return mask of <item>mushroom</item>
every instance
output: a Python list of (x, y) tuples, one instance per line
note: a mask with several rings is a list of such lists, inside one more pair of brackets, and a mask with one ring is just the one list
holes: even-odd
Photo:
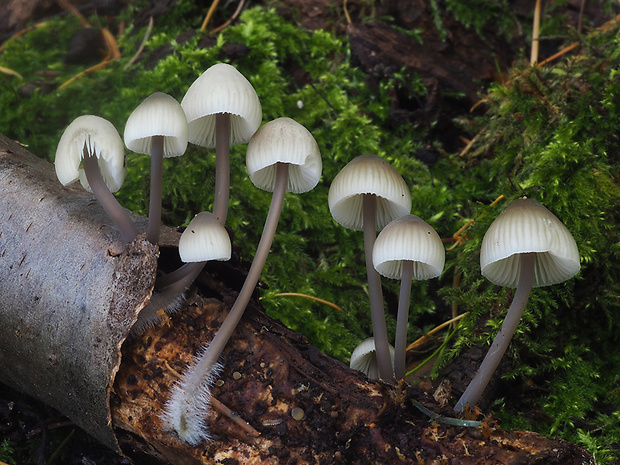
[(213, 378), (213, 371), (218, 369), (218, 359), (240, 320), (255, 289), (272, 244), (286, 192), (301, 193), (314, 189), (320, 178), (322, 163), (318, 146), (309, 131), (304, 127), (290, 118), (279, 118), (266, 124), (253, 135), (248, 145), (246, 162), (250, 178), (257, 187), (273, 192), (271, 204), (255, 256), (239, 294), (229, 313), (209, 345), (202, 351), (175, 390), (167, 404), (165, 418), (172, 419), (168, 427), (176, 432), (182, 440), (192, 444), (208, 438), (208, 433), (200, 424), (188, 418), (195, 415), (195, 402), (205, 398), (206, 386)]
[[(350, 362), (350, 368), (363, 372), (369, 379), (376, 379), (379, 377), (375, 343), (373, 336), (364, 340), (356, 346), (351, 355)], [(392, 364), (394, 361), (394, 347), (389, 344), (389, 353)]]
[(181, 260), (186, 263), (176, 270), (157, 279), (155, 289), (151, 299), (145, 308), (141, 310), (137, 321), (132, 328), (132, 333), (137, 334), (156, 324), (161, 318), (161, 311), (168, 313), (174, 313), (180, 306), (183, 300), (185, 291), (193, 282), (208, 261), (228, 261), (231, 256), (231, 242), (227, 230), (215, 217), (211, 212), (200, 212), (190, 222), (180, 238), (178, 248)]
[(525, 308), (532, 288), (551, 285), (563, 282), (574, 276), (580, 269), (579, 253), (575, 242), (571, 234), (558, 218), (542, 205), (534, 200), (526, 198), (522, 198), (515, 201), (494, 220), (483, 239), (480, 260), (482, 274), (493, 283), (501, 286), (516, 287), (516, 291), (503, 323), (489, 350), (475, 376), (455, 406), (455, 411), (463, 411), (468, 404), (472, 408), (478, 401), (496, 369), (507, 348)]
[(84, 115), (76, 118), (66, 129), (60, 139), (55, 156), (55, 171), (60, 182), (65, 186), (79, 179), (84, 188), (93, 192), (99, 202), (120, 231), (125, 242), (131, 242), (138, 234), (137, 228), (125, 210), (111, 193), (120, 189), (124, 180), (126, 169), (123, 143), (117, 130), (109, 121), (98, 116), (90, 115)]
[(216, 147), (216, 170), (215, 195), (213, 212), (221, 223), (225, 224), (228, 211), (230, 178), (229, 155), (230, 146), (247, 143), (259, 127), (262, 119), (262, 110), (257, 94), (248, 80), (233, 66), (223, 63), (219, 63), (210, 67), (192, 83), (182, 100), (181, 105), (186, 114), (189, 126), (189, 141), (194, 144), (206, 147)]
[(409, 214), (411, 207), (411, 196), (408, 186), (398, 172), (384, 160), (374, 155), (363, 155), (357, 157), (347, 164), (334, 179), (330, 187), (328, 198), (329, 207), (334, 220), (346, 228), (363, 231), (373, 333), (376, 343), (380, 378), (392, 380), (394, 376), (389, 356), (387, 334), (380, 277), (372, 263), (372, 253), (377, 231), (381, 229), (394, 219)]
[(131, 114), (126, 123), (124, 134), (126, 146), (131, 150), (138, 153), (151, 155), (151, 170), (149, 212), (149, 217), (147, 231), (147, 240), (153, 244), (157, 244), (159, 237), (161, 218), (162, 184), (163, 170), (163, 158), (180, 156), (184, 154), (188, 141), (188, 124), (183, 110), (178, 102), (170, 95), (160, 92), (155, 92), (146, 98)]
[(427, 223), (415, 215), (406, 215), (391, 222), (380, 232), (376, 239), (373, 250), (373, 263), (376, 270), (382, 275), (391, 279), (401, 279), (395, 342), (394, 370), (396, 379), (405, 378), (405, 359), (407, 330), (411, 284), (412, 280), (424, 280), (434, 278), (442, 273), (445, 262), (445, 252), (441, 239), (435, 230)]

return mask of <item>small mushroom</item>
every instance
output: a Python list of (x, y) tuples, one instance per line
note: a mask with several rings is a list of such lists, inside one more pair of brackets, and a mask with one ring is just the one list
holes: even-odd
[(131, 242), (138, 234), (137, 228), (125, 210), (111, 193), (120, 190), (124, 180), (126, 169), (123, 143), (117, 130), (109, 121), (98, 116), (90, 115), (84, 115), (76, 118), (66, 129), (60, 139), (55, 156), (55, 169), (58, 179), (63, 185), (67, 185), (79, 179), (84, 188), (93, 192), (99, 202), (120, 231), (125, 242)]
[[(211, 403), (211, 389), (221, 370), (221, 365), (216, 361), (207, 368), (196, 362), (186, 370), (180, 382), (174, 385), (162, 414), (165, 429), (175, 431), (180, 438), (191, 445), (195, 445), (204, 440), (208, 440), (210, 436), (205, 420), (209, 414)], [(160, 281), (165, 286), (157, 291), (160, 295), (167, 296), (167, 300), (177, 298), (193, 281), (200, 272), (207, 261), (214, 260), (225, 261), (231, 258), (231, 242), (227, 231), (211, 212), (201, 212), (193, 218), (183, 233), (179, 242), (179, 252), (182, 260), (186, 262), (179, 276), (173, 276), (169, 284), (165, 279)], [(206, 351), (204, 347), (197, 356), (199, 360)], [(143, 318), (149, 318), (148, 314)]]
[(181, 105), (186, 114), (189, 126), (189, 141), (196, 145), (216, 148), (216, 172), (215, 195), (213, 212), (221, 223), (225, 224), (228, 210), (230, 177), (229, 154), (230, 147), (239, 144), (247, 143), (259, 127), (262, 119), (262, 110), (257, 94), (248, 80), (233, 66), (223, 63), (219, 63), (210, 67), (192, 83), (182, 100)]
[(308, 130), (290, 118), (279, 118), (261, 127), (249, 141), (247, 153), (247, 163), (250, 179), (259, 187), (273, 192), (271, 204), (255, 256), (239, 294), (229, 313), (209, 345), (196, 358), (192, 366), (174, 392), (166, 407), (166, 418), (173, 418), (169, 425), (184, 441), (195, 445), (201, 438), (206, 439), (208, 433), (199, 431), (200, 423), (186, 418), (203, 407), (197, 407), (195, 402), (203, 397), (200, 393), (206, 392), (205, 383), (210, 383), (214, 376), (211, 372), (219, 366), (217, 362), (224, 348), (237, 326), (255, 289), (272, 244), (286, 191), (301, 193), (313, 189), (320, 179), (322, 163), (318, 146)]
[(382, 275), (388, 278), (401, 280), (396, 329), (394, 365), (395, 379), (405, 378), (405, 362), (407, 329), (410, 299), (411, 281), (435, 278), (442, 273), (445, 262), (445, 252), (441, 239), (435, 230), (427, 223), (415, 215), (406, 215), (391, 222), (380, 232), (375, 242), (373, 250), (373, 263), (376, 270)]
[(188, 127), (186, 117), (179, 103), (170, 95), (160, 92), (155, 92), (146, 98), (131, 114), (126, 122), (124, 138), (126, 146), (131, 150), (137, 153), (147, 154), (151, 156), (151, 177), (150, 186), (149, 217), (147, 231), (147, 240), (154, 244), (158, 243), (161, 220), (162, 183), (163, 171), (163, 158), (180, 156), (184, 154), (188, 143)]
[(132, 334), (138, 334), (161, 320), (160, 309), (168, 313), (174, 313), (180, 306), (183, 300), (185, 291), (194, 281), (208, 261), (228, 261), (231, 256), (231, 242), (226, 228), (220, 224), (211, 212), (201, 212), (192, 219), (179, 240), (179, 250), (180, 258), (185, 264), (176, 270), (166, 275), (158, 277), (153, 295), (150, 301), (140, 313), (137, 321), (132, 328)]
[(563, 282), (574, 276), (580, 269), (579, 253), (573, 237), (560, 220), (541, 204), (532, 199), (522, 198), (515, 201), (494, 220), (483, 239), (480, 258), (482, 274), (493, 283), (501, 286), (516, 287), (516, 291), (503, 323), (489, 350), (475, 376), (455, 406), (455, 411), (463, 411), (468, 404), (471, 408), (478, 402), (502, 358), (514, 333), (528, 301), (531, 288), (551, 285)]
[(373, 332), (376, 343), (380, 377), (391, 381), (394, 377), (388, 349), (389, 344), (387, 334), (380, 277), (372, 263), (372, 256), (376, 233), (394, 219), (409, 214), (411, 209), (411, 196), (409, 188), (398, 172), (384, 160), (374, 155), (363, 155), (357, 157), (347, 164), (334, 179), (330, 187), (328, 198), (329, 207), (334, 220), (346, 228), (363, 231)]
[[(364, 340), (356, 346), (351, 355), (350, 362), (350, 368), (363, 372), (369, 379), (378, 379), (379, 377), (378, 366), (376, 354), (375, 341), (373, 337), (371, 337)], [(395, 351), (393, 346), (389, 344), (389, 353), (392, 364), (394, 363)]]

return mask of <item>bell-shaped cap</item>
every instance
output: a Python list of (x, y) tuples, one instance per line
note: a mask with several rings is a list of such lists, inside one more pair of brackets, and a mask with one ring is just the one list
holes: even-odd
[[(372, 379), (378, 379), (379, 377), (376, 355), (375, 341), (373, 336), (362, 341), (354, 350), (351, 355), (350, 362), (350, 368), (363, 372), (368, 377)], [(389, 344), (389, 353), (393, 366), (395, 350), (393, 346)]]
[(215, 118), (218, 113), (230, 113), (230, 146), (247, 143), (259, 127), (262, 120), (262, 109), (256, 92), (248, 80), (233, 66), (223, 63), (218, 63), (208, 69), (192, 83), (182, 100), (181, 105), (185, 112), (189, 126), (189, 141), (197, 145), (208, 147), (215, 147)]
[(179, 240), (179, 251), (180, 257), (183, 262), (203, 262), (212, 260), (225, 261), (229, 260), (231, 256), (231, 244), (230, 237), (226, 229), (211, 212), (200, 212), (192, 219)]
[(533, 287), (540, 287), (560, 283), (573, 277), (580, 269), (579, 253), (574, 238), (561, 221), (544, 206), (532, 199), (522, 198), (515, 201), (495, 219), (484, 236), (481, 248), (480, 263), (483, 276), (498, 285), (516, 288), (520, 271), (520, 253), (536, 253), (535, 275)]
[(90, 115), (84, 115), (76, 118), (65, 130), (58, 144), (55, 159), (55, 169), (58, 179), (63, 185), (67, 185), (79, 179), (85, 189), (91, 190), (83, 170), (80, 166), (83, 157), (85, 145), (88, 152), (97, 157), (99, 169), (105, 183), (111, 192), (115, 192), (119, 190), (124, 181), (126, 171), (124, 146), (121, 138), (115, 127), (107, 120), (98, 116)]
[(443, 270), (445, 262), (445, 250), (440, 237), (432, 227), (418, 216), (410, 214), (396, 219), (389, 223), (377, 236), (373, 249), (373, 263), (376, 270), (382, 275), (388, 278), (395, 279), (401, 279), (403, 261), (413, 261), (413, 280), (424, 280), (434, 278), (440, 275)]
[(328, 196), (329, 209), (335, 221), (348, 229), (363, 230), (363, 194), (374, 194), (377, 198), (376, 219), (377, 229), (381, 229), (393, 220), (410, 213), (411, 207), (411, 193), (405, 181), (391, 165), (380, 157), (373, 155), (361, 155), (351, 161), (340, 171), (331, 184)]
[(298, 193), (306, 192), (314, 188), (320, 180), (322, 169), (322, 161), (318, 145), (309, 131), (303, 126), (290, 118), (282, 117), (269, 122), (260, 128), (251, 138), (248, 145), (246, 155), (246, 164), (250, 180), (260, 189), (272, 192), (275, 182), (277, 163), (289, 163), (287, 192)]
[(124, 137), (127, 148), (137, 153), (151, 155), (152, 136), (164, 136), (164, 157), (176, 157), (184, 154), (188, 143), (188, 126), (186, 117), (180, 104), (170, 95), (160, 92), (155, 92), (143, 100), (141, 104), (136, 107), (127, 120), (124, 132)]

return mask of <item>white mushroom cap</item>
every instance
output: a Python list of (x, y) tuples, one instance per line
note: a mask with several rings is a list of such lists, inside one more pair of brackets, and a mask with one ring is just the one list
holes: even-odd
[(230, 259), (231, 255), (231, 243), (229, 235), (226, 229), (211, 212), (200, 212), (192, 219), (179, 240), (179, 251), (180, 257), (183, 262), (201, 262), (213, 260), (225, 261)]
[(389, 163), (375, 155), (363, 155), (355, 158), (342, 169), (334, 179), (330, 187), (328, 198), (329, 208), (333, 217), (338, 223), (347, 228), (357, 230), (363, 230), (363, 217), (362, 212), (363, 194), (373, 194), (377, 196), (377, 228), (382, 229), (392, 220), (410, 213), (411, 207), (411, 193), (403, 178)]
[(269, 122), (260, 128), (251, 138), (248, 145), (246, 155), (246, 164), (249, 176), (254, 185), (262, 190), (273, 191), (275, 180), (277, 163), (286, 163), (290, 165), (287, 192), (298, 193), (306, 192), (314, 188), (320, 180), (322, 169), (322, 161), (318, 145), (309, 131), (303, 126), (292, 119), (284, 117)]
[[(362, 341), (354, 350), (351, 355), (350, 364), (350, 368), (363, 372), (367, 376), (374, 379), (378, 377), (378, 370), (376, 358), (376, 354), (375, 341), (373, 336)], [(394, 356), (395, 350), (393, 346), (389, 344), (389, 351), (392, 364), (394, 363)]]
[(58, 179), (63, 185), (67, 185), (75, 181), (79, 178), (84, 188), (90, 190), (89, 185), (83, 170), (80, 166), (83, 156), (84, 145), (86, 145), (89, 152), (97, 157), (100, 171), (104, 181), (112, 193), (119, 190), (124, 181), (126, 169), (124, 148), (122, 140), (116, 128), (107, 120), (98, 116), (90, 115), (84, 115), (76, 118), (65, 130), (58, 144), (55, 159), (55, 168)]
[(400, 279), (402, 274), (402, 265), (404, 260), (413, 261), (413, 280), (425, 280), (439, 276), (443, 270), (445, 262), (445, 251), (441, 239), (435, 230), (427, 223), (415, 215), (407, 215), (391, 222), (380, 232), (376, 239), (373, 249), (373, 263), (376, 270), (383, 276), (393, 279)]
[(259, 127), (262, 119), (262, 109), (256, 92), (248, 80), (233, 66), (223, 63), (218, 63), (208, 69), (192, 83), (182, 100), (181, 105), (186, 114), (189, 125), (189, 141), (197, 145), (208, 147), (215, 147), (215, 115), (219, 113), (230, 113), (230, 146), (247, 143)]
[(164, 157), (174, 157), (183, 155), (187, 147), (188, 141), (188, 126), (186, 117), (180, 104), (170, 95), (160, 92), (155, 92), (146, 98), (133, 110), (126, 123), (124, 133), (125, 143), (128, 148), (134, 152), (151, 155), (152, 136), (164, 136)]
[(574, 276), (580, 269), (579, 253), (573, 237), (560, 220), (541, 204), (532, 199), (522, 198), (514, 202), (496, 218), (489, 228), (483, 239), (480, 260), (482, 274), (494, 284), (516, 288), (520, 270), (520, 253), (536, 252), (535, 274), (533, 287), (541, 287), (562, 282)]

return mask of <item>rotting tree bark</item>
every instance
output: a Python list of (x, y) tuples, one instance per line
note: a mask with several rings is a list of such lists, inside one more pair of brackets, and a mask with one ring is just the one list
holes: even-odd
[(112, 381), (120, 363), (120, 347), (141, 308), (150, 296), (157, 264), (156, 249), (143, 240), (138, 240), (126, 247), (91, 194), (75, 187), (63, 188), (55, 177), (53, 166), (38, 159), (16, 144), (1, 136), (0, 141), (0, 276), (0, 366), (2, 381), (57, 408), (98, 439), (111, 447), (115, 447), (115, 438), (109, 426), (110, 414), (107, 407)]
[[(412, 405), (412, 399), (441, 414), (431, 397), (412, 386), (370, 382), (362, 375), (318, 352), (302, 337), (266, 316), (256, 299), (251, 304), (224, 354), (224, 369), (214, 389), (214, 396), (257, 430), (259, 437), (250, 436), (227, 417), (215, 412), (209, 420), (213, 441), (192, 449), (161, 429), (158, 415), (170, 389), (200, 346), (209, 343), (235, 298), (244, 272), (237, 262), (205, 270), (187, 301), (184, 310), (141, 336), (126, 339), (130, 328), (150, 294), (156, 270), (157, 250), (141, 238), (126, 247), (90, 194), (55, 183), (52, 166), (34, 157), (18, 145), (0, 135), (0, 269), (2, 273), (0, 311), (0, 372), (2, 381), (59, 409), (93, 436), (117, 451), (131, 455), (137, 449), (161, 461), (177, 464), (330, 464), (334, 463), (357, 464), (593, 464), (593, 459), (575, 445), (526, 432), (505, 431), (488, 422), (478, 429), (436, 424)], [(174, 234), (168, 230), (169, 244), (161, 249), (160, 263), (175, 261)], [(296, 419), (290, 414), (295, 406), (303, 410), (305, 417)]]

